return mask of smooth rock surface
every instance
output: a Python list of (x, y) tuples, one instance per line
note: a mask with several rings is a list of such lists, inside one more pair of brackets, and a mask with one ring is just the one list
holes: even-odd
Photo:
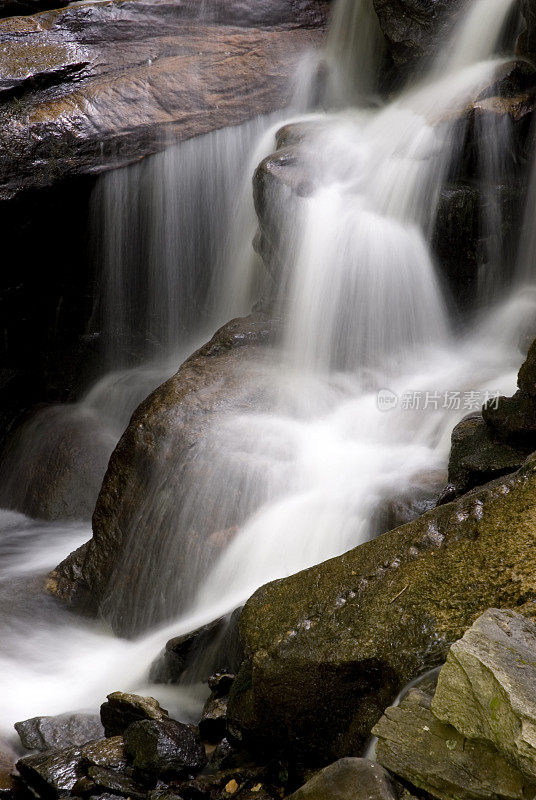
[(245, 606), (239, 623), (246, 656), (231, 690), (228, 712), (228, 730), (249, 747), (278, 752), (320, 762), (355, 753), (392, 698), (413, 678), (445, 660), (450, 645), (461, 637), (477, 616), (491, 606), (519, 606), (530, 615), (535, 613), (536, 581), (536, 459), (532, 456), (518, 472), (427, 513), (418, 519), (358, 547), (345, 554), (293, 576), (268, 584), (257, 591)]
[(16, 17), (0, 20), (0, 47), (4, 55), (0, 67), (0, 93), (4, 100), (0, 116), (0, 199), (12, 197), (27, 187), (47, 186), (72, 174), (94, 173), (124, 165), (163, 148), (166, 144), (244, 121), (282, 107), (291, 99), (292, 77), (305, 50), (322, 42), (328, 4), (322, 0), (263, 0), (252, 5), (241, 0), (209, 0), (201, 5), (195, 0), (117, 0), (113, 2), (82, 3), (28, 17)]
[(387, 771), (380, 765), (363, 758), (344, 758), (326, 767), (290, 796), (291, 800), (396, 800), (397, 794)]
[(59, 750), (69, 747), (77, 747), (93, 740), (99, 739), (103, 736), (104, 730), (98, 715), (81, 713), (69, 715), (35, 717), (15, 723), (14, 727), (19, 735), (22, 744), (26, 749), (38, 751)]
[(527, 779), (488, 743), (469, 741), (452, 727), (436, 720), (430, 709), (430, 697), (417, 690), (411, 690), (398, 707), (389, 707), (372, 732), (377, 736), (376, 755), (378, 762), (401, 778), (443, 800), (532, 800), (536, 794), (536, 786)]
[(513, 610), (490, 609), (477, 619), (460, 640), (452, 645), (445, 665), (440, 672), (437, 689), (431, 709), (439, 719), (456, 727), (458, 731), (469, 738), (489, 741), (524, 773), (536, 781), (536, 624)]
[[(214, 481), (219, 478), (213, 447), (220, 453), (224, 447), (218, 441), (203, 448), (217, 420), (219, 425), (231, 413), (244, 413), (264, 407), (273, 395), (273, 380), (262, 371), (263, 358), (277, 331), (277, 324), (262, 313), (234, 320), (221, 328), (208, 343), (190, 357), (173, 377), (156, 390), (139, 406), (111, 458), (93, 517), (93, 537), (88, 544), (64, 561), (49, 577), (47, 589), (73, 606), (97, 609), (106, 598), (106, 615), (118, 633), (131, 635), (177, 613), (178, 601), (173, 593), (181, 559), (187, 560), (190, 578), (193, 564), (209, 565), (236, 530), (227, 516), (224, 531), (214, 522), (214, 510), (209, 505), (206, 520), (196, 516), (200, 537), (193, 537), (189, 525), (181, 518), (182, 506), (177, 500), (187, 480), (199, 480), (201, 476), (214, 474)], [(117, 567), (122, 558), (129, 558), (129, 535), (135, 536), (137, 541), (160, 542), (155, 526), (161, 526), (162, 534), (171, 529), (178, 529), (180, 547), (175, 558), (174, 568), (166, 577), (170, 587), (161, 586), (162, 606), (151, 607), (143, 600), (137, 605), (133, 601), (133, 591), (152, 593), (155, 578), (140, 558), (121, 571)], [(153, 492), (158, 494), (162, 513), (156, 521), (147, 499)], [(202, 548), (203, 558), (189, 554), (188, 547)], [(165, 576), (159, 571), (158, 580), (163, 581)], [(244, 511), (237, 507), (237, 516)]]

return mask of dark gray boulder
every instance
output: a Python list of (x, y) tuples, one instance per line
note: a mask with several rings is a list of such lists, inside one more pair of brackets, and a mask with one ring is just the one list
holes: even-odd
[(38, 751), (59, 750), (69, 747), (78, 747), (103, 736), (104, 730), (98, 715), (77, 713), (68, 715), (34, 717), (20, 722), (16, 722), (14, 726), (20, 738), (22, 744), (26, 749)]
[(182, 774), (189, 771), (199, 771), (206, 765), (207, 761), (205, 750), (198, 736), (191, 727), (182, 723), (169, 720), (144, 720), (134, 723), (128, 727), (124, 734), (125, 749), (135, 768), (141, 771), (157, 775)]
[(69, 796), (75, 784), (83, 774), (80, 748), (72, 747), (63, 750), (43, 752), (21, 758), (17, 763), (17, 768), (25, 784), (36, 793), (38, 797), (46, 797), (59, 798)]

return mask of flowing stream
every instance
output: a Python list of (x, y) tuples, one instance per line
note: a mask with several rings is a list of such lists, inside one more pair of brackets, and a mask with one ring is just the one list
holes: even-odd
[[(142, 620), (150, 620), (156, 593), (166, 595), (168, 621), (179, 607), (173, 561), (178, 544), (174, 531), (202, 514), (223, 517), (239, 492), (244, 495), (243, 522), (214, 564), (188, 567), (195, 577), (179, 616), (132, 641), (115, 638), (104, 623), (79, 619), (42, 594), (44, 574), (91, 535), (89, 522), (42, 522), (8, 509), (0, 515), (0, 673), (1, 679), (0, 733), (9, 737), (14, 721), (31, 716), (96, 707), (115, 689), (149, 691), (181, 718), (195, 718), (203, 698), (203, 688), (147, 686), (148, 667), (168, 639), (233, 611), (262, 584), (339, 554), (377, 534), (378, 511), (391, 497), (444, 484), (452, 427), (468, 412), (478, 410), (488, 396), (512, 392), (527, 336), (536, 318), (536, 296), (529, 268), (534, 247), (530, 232), (522, 239), (518, 279), (505, 292), (495, 271), (483, 283), (481, 309), (461, 333), (453, 324), (446, 290), (435, 269), (430, 242), (441, 187), (458, 155), (457, 115), (492, 82), (503, 55), (496, 52), (513, 0), (474, 0), (424, 76), (410, 82), (389, 103), (380, 104), (377, 78), (383, 53), (369, 0), (338, 0), (323, 60), (328, 71), (321, 102), (332, 110), (308, 114), (318, 182), (312, 196), (302, 199), (288, 226), (289, 209), (281, 208), (285, 240), (285, 272), (277, 309), (285, 323), (282, 343), (257, 370), (274, 395), (270, 408), (225, 420), (209, 442), (215, 465), (209, 476), (185, 485), (162, 541), (137, 543), (147, 558), (147, 577), (132, 589), (131, 603)], [(284, 120), (276, 116), (180, 145), (135, 167), (104, 176), (94, 202), (107, 278), (101, 307), (110, 335), (108, 372), (69, 413), (91, 415), (106, 432), (104, 450), (110, 453), (136, 404), (223, 322), (249, 309), (264, 287), (262, 268), (250, 245), (257, 225), (251, 201), (251, 175), (257, 163), (274, 148), (274, 133)], [(13, 499), (24, 480), (24, 465), (36, 434), (14, 456), (0, 496), (5, 505), (20, 507)], [(150, 331), (167, 357), (151, 361), (151, 337), (143, 336), (145, 366), (130, 370), (123, 361), (125, 352), (136, 345), (136, 330)], [(305, 65), (295, 117), (310, 104), (317, 55)], [(53, 449), (60, 420), (53, 436), (46, 424), (42, 434)], [(107, 607), (122, 602), (111, 587)], [(527, 202), (533, 205), (536, 189), (530, 188)], [(127, 556), (118, 568), (129, 571)], [(154, 574), (162, 578), (155, 594)], [(493, 170), (483, 162), (488, 181)]]

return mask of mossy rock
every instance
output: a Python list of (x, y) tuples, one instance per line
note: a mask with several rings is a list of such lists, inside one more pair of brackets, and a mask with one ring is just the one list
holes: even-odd
[(239, 623), (246, 656), (231, 692), (228, 714), (230, 733), (252, 748), (284, 753), (303, 762), (324, 762), (356, 753), (385, 708), (408, 681), (445, 660), (449, 648), (484, 610), (492, 606), (518, 608), (534, 616), (536, 593), (536, 457), (531, 456), (519, 471), (456, 500), (325, 563), (260, 588), (246, 604)]

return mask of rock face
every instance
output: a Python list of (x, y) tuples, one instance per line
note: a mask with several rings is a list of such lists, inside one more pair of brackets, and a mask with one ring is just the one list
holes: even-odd
[(374, 7), (394, 61), (397, 66), (413, 65), (424, 57), (432, 55), (439, 37), (449, 29), (457, 18), (458, 11), (464, 4), (444, 0), (430, 2), (426, 0), (374, 0)]
[(494, 744), (512, 764), (536, 781), (536, 625), (530, 620), (514, 611), (491, 609), (484, 613), (450, 649), (446, 664), (441, 670), (432, 709), (437, 718), (454, 726), (463, 735), (472, 739), (486, 740)]
[(0, 44), (3, 54), (0, 72), (0, 96), (4, 97), (0, 126), (0, 198), (9, 198), (28, 187), (46, 186), (73, 174), (95, 173), (130, 163), (172, 142), (243, 122), (286, 105), (292, 90), (291, 77), (304, 50), (321, 43), (328, 6), (324, 0), (265, 0), (252, 6), (242, 0), (210, 0), (199, 7), (198, 0), (133, 2), (79, 4), (23, 18), (17, 17), (0, 21)]
[[(237, 503), (231, 513), (239, 518), (217, 518), (219, 504), (207, 505), (205, 521), (196, 513), (198, 528), (192, 530), (186, 499), (183, 506), (179, 498), (188, 488), (188, 480), (207, 480), (212, 492), (222, 473), (216, 459), (226, 452), (226, 443), (211, 440), (211, 426), (233, 412), (242, 413), (261, 408), (270, 401), (270, 376), (262, 374), (261, 363), (277, 325), (261, 314), (232, 321), (217, 332), (211, 341), (187, 360), (176, 375), (151, 394), (137, 410), (111, 458), (93, 517), (93, 539), (63, 562), (48, 578), (48, 591), (76, 606), (96, 610), (106, 598), (113, 596), (108, 617), (118, 632), (129, 635), (176, 613), (178, 604), (176, 575), (181, 573), (181, 558), (187, 563), (191, 589), (196, 590), (195, 564), (204, 570), (233, 534), (241, 515), (250, 511)], [(160, 558), (161, 570), (158, 575), (164, 605), (150, 605), (149, 598), (154, 598), (151, 558), (129, 560), (131, 543), (129, 537), (135, 537), (138, 547), (142, 540), (161, 549), (163, 542), (157, 531), (175, 530), (181, 535), (170, 545), (177, 546), (166, 560)], [(155, 519), (152, 502), (156, 496), (163, 516)], [(139, 603), (133, 600), (133, 591), (139, 592)], [(178, 587), (185, 599), (187, 588)]]
[(536, 460), (532, 456), (518, 472), (424, 515), (418, 519), (323, 564), (260, 588), (244, 607), (239, 627), (247, 656), (232, 687), (228, 709), (229, 731), (252, 748), (286, 752), (296, 757), (326, 761), (354, 753), (396, 693), (413, 677), (445, 660), (449, 645), (458, 639), (477, 616), (490, 606), (522, 607), (529, 615), (533, 613), (532, 599), (536, 599), (534, 577), (536, 573)]
[(526, 778), (487, 742), (469, 741), (453, 727), (439, 722), (430, 711), (431, 698), (422, 692), (412, 689), (397, 707), (389, 707), (372, 732), (377, 736), (376, 755), (380, 764), (420, 789), (427, 791), (440, 800), (529, 800), (536, 794), (536, 786)]
[(57, 750), (72, 746), (78, 747), (92, 740), (102, 738), (104, 731), (101, 722), (98, 716), (90, 714), (74, 714), (51, 717), (36, 717), (15, 723), (15, 727), (20, 738), (22, 744), (26, 749), (40, 751)]
[(387, 771), (377, 764), (362, 758), (343, 758), (323, 769), (303, 786), (291, 795), (291, 800), (396, 800), (397, 795)]
[(22, 778), (39, 796), (50, 797), (65, 797), (69, 795), (76, 782), (81, 775), (81, 754), (79, 749), (73, 747), (57, 751), (49, 751), (25, 757), (17, 761), (17, 768)]

